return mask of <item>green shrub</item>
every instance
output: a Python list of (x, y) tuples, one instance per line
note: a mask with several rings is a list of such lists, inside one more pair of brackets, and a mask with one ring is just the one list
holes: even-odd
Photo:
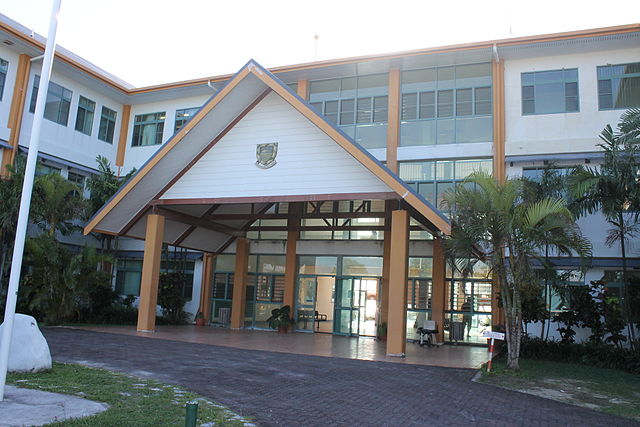
[(640, 375), (640, 350), (634, 350), (627, 348), (621, 348), (611, 345), (588, 342), (579, 344), (556, 341), (546, 341), (539, 338), (526, 337), (522, 340), (521, 351), (521, 356), (526, 358), (569, 363), (574, 363), (605, 368), (609, 368), (616, 369)]

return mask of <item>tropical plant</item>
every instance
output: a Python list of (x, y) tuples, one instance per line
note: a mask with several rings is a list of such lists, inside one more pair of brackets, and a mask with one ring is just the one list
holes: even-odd
[[(87, 182), (87, 187), (90, 191), (90, 195), (87, 204), (87, 210), (86, 214), (87, 218), (93, 216), (120, 188), (135, 172), (135, 168), (130, 171), (124, 176), (119, 176), (111, 168), (110, 163), (106, 157), (101, 156), (97, 156), (96, 159), (100, 173), (90, 176)], [(105, 234), (95, 233), (93, 236), (101, 242), (101, 246), (106, 252), (110, 253), (118, 239), (113, 236)]]
[(84, 210), (84, 200), (81, 193), (81, 189), (75, 184), (67, 180), (57, 173), (50, 173), (50, 174), (38, 176), (35, 181), (34, 189), (32, 217), (34, 222), (47, 233), (51, 236), (55, 236), (56, 231), (66, 235), (80, 228), (74, 220), (80, 219)]
[(273, 329), (282, 330), (282, 329), (286, 330), (295, 322), (291, 316), (291, 308), (289, 305), (285, 305), (284, 307), (278, 308), (272, 310), (271, 315), (267, 320), (269, 326)]
[(17, 156), (15, 166), (7, 164), (8, 175), (0, 180), (0, 264), (0, 290), (6, 276), (5, 265), (10, 258), (15, 236), (15, 231), (20, 203), (21, 193), (24, 176), (25, 160), (23, 156)]
[[(556, 279), (558, 274), (549, 256), (550, 250), (549, 244), (544, 244), (544, 256), (541, 260), (542, 290), (527, 297), (524, 304), (525, 310), (525, 331), (527, 327), (527, 321), (533, 322), (537, 321), (541, 322), (540, 338), (545, 337), (545, 332), (548, 336), (548, 328), (545, 330), (547, 322), (551, 323), (551, 312), (545, 308), (550, 299), (549, 291), (551, 287), (550, 284)], [(529, 202), (534, 202), (548, 198), (557, 199), (564, 199), (566, 195), (566, 181), (565, 177), (554, 163), (549, 163), (543, 168), (538, 180), (524, 177), (524, 185), (525, 199)], [(541, 293), (544, 306), (541, 306), (538, 297)], [(527, 310), (532, 310), (530, 316), (527, 315)]]
[(447, 252), (456, 262), (456, 267), (461, 271), (471, 271), (473, 264), (480, 260), (488, 265), (493, 273), (494, 285), (499, 289), (505, 316), (506, 339), (508, 347), (507, 368), (519, 370), (519, 353), (522, 334), (522, 296), (531, 289), (540, 289), (531, 261), (544, 257), (541, 250), (547, 243), (557, 255), (578, 255), (583, 258), (591, 255), (591, 245), (583, 237), (564, 201), (558, 198), (548, 198), (532, 202), (527, 201), (524, 195), (524, 184), (522, 179), (509, 179), (502, 184), (492, 176), (482, 172), (473, 172), (463, 184), (445, 194), (444, 207), (457, 207), (452, 213), (452, 235), (444, 241)]
[(600, 167), (578, 167), (570, 177), (575, 209), (581, 215), (601, 213), (610, 226), (605, 242), (607, 246), (619, 245), (622, 264), (623, 285), (622, 306), (628, 334), (632, 347), (636, 345), (635, 329), (631, 320), (630, 292), (629, 288), (628, 247), (629, 240), (640, 235), (640, 107), (626, 111), (622, 116), (615, 132), (610, 125), (606, 126), (600, 135), (601, 143), (597, 145), (604, 150), (604, 160)]
[(96, 266), (106, 258), (97, 254), (93, 248), (85, 247), (79, 253), (75, 253), (57, 241), (50, 234), (42, 234), (26, 241), (24, 265), (25, 271), (20, 289), (21, 296), (19, 300), (21, 309), (50, 324), (59, 324), (77, 318), (82, 308), (91, 305), (91, 295), (98, 288), (104, 288), (110, 286), (110, 276), (96, 270)]
[(169, 324), (184, 324), (186, 321), (186, 314), (184, 311), (184, 305), (186, 300), (183, 296), (182, 292), (186, 284), (186, 277), (184, 273), (180, 271), (174, 272), (164, 272), (160, 274), (158, 296), (158, 304), (162, 307), (163, 316)]

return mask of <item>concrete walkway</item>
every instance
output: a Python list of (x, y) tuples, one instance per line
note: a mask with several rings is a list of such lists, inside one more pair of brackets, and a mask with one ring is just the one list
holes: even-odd
[(6, 386), (4, 399), (0, 404), (0, 427), (27, 426), (37, 426), (70, 419), (94, 415), (108, 409), (108, 405), (79, 397), (11, 386)]
[(470, 381), (477, 371), (395, 363), (377, 362), (250, 350), (61, 328), (45, 328), (43, 332), (49, 343), (54, 360), (87, 364), (182, 386), (225, 405), (244, 416), (252, 417), (259, 425), (308, 426), (409, 426), (442, 425), (567, 426), (638, 425), (633, 421), (541, 398)]
[(212, 327), (198, 327), (191, 325), (183, 326), (158, 326), (153, 333), (137, 332), (135, 326), (100, 326), (78, 327), (78, 329), (184, 342), (207, 344), (251, 350), (259, 350), (321, 356), (433, 366), (476, 369), (489, 360), (487, 348), (467, 345), (444, 345), (437, 348), (421, 347), (416, 344), (407, 343), (406, 358), (392, 357), (386, 355), (386, 343), (377, 341), (371, 337), (347, 337), (321, 333), (297, 333), (279, 334), (274, 331), (254, 330), (232, 330), (228, 328)]

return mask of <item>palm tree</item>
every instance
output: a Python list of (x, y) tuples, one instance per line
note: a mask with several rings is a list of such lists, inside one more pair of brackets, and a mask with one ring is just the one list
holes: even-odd
[(629, 338), (632, 348), (636, 345), (635, 331), (630, 316), (629, 280), (627, 260), (627, 251), (628, 241), (640, 233), (640, 154), (639, 150), (640, 138), (640, 107), (626, 111), (622, 116), (615, 132), (610, 125), (606, 126), (600, 135), (601, 143), (597, 145), (604, 150), (604, 162), (599, 168), (587, 167), (578, 167), (570, 177), (572, 192), (576, 199), (574, 203), (576, 211), (581, 215), (601, 213), (610, 226), (605, 242), (609, 247), (619, 243), (622, 263), (623, 289), (623, 309)]
[(519, 370), (519, 357), (522, 334), (522, 295), (539, 286), (532, 264), (533, 260), (544, 256), (540, 249), (547, 243), (557, 255), (578, 255), (583, 258), (591, 255), (591, 245), (582, 235), (564, 201), (560, 198), (547, 198), (529, 203), (524, 196), (524, 181), (520, 179), (509, 179), (500, 184), (493, 176), (482, 172), (474, 172), (467, 179), (466, 183), (445, 194), (445, 205), (457, 208), (452, 214), (453, 224), (451, 236), (445, 242), (448, 255), (456, 259), (460, 271), (468, 271), (471, 265), (479, 260), (489, 265), (500, 293), (506, 321), (506, 339), (508, 347), (507, 368)]
[[(561, 173), (554, 163), (550, 163), (543, 168), (539, 179), (535, 179), (524, 177), (525, 197), (527, 201), (532, 202), (549, 198), (565, 198), (566, 194), (566, 177)], [(544, 307), (538, 307), (539, 311), (535, 317), (539, 318), (541, 323), (541, 329), (540, 338), (545, 340), (545, 330), (547, 319), (551, 325), (551, 311), (546, 308), (550, 303), (549, 286), (550, 280), (557, 278), (557, 272), (549, 257), (550, 249), (549, 244), (544, 244), (544, 257), (542, 260), (542, 272), (544, 279), (544, 288), (542, 294), (542, 299), (544, 302)], [(536, 306), (535, 302), (540, 294), (537, 290), (530, 297), (534, 307)], [(550, 328), (547, 328), (546, 335), (547, 337)]]
[(79, 219), (84, 209), (84, 201), (80, 193), (81, 189), (75, 184), (67, 180), (57, 173), (53, 173), (37, 177), (34, 188), (33, 208), (33, 220), (44, 230), (51, 236), (55, 236), (56, 230), (64, 235), (68, 234), (79, 227), (73, 221)]

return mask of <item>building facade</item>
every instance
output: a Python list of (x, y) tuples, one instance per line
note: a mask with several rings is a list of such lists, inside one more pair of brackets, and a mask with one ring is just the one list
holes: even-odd
[[(549, 162), (561, 170), (580, 164), (598, 165), (603, 160), (597, 137), (606, 124), (615, 125), (626, 108), (640, 105), (640, 24), (592, 30), (501, 40), (273, 68), (267, 72), (305, 102), (293, 109), (319, 115), (334, 129), (353, 142), (390, 173), (419, 197), (419, 206), (441, 207), (442, 194), (476, 170), (491, 172), (500, 179), (510, 176), (537, 176)], [(482, 266), (463, 281), (443, 260), (438, 238), (442, 228), (410, 214), (406, 285), (400, 293), (400, 312), (387, 307), (397, 294), (392, 292), (390, 258), (393, 199), (386, 190), (366, 191), (357, 189), (362, 177), (377, 167), (363, 158), (352, 164), (319, 143), (281, 180), (300, 181), (316, 165), (323, 164), (322, 186), (347, 186), (363, 198), (335, 197), (346, 192), (336, 187), (306, 199), (262, 196), (269, 204), (259, 205), (253, 200), (239, 227), (239, 211), (224, 212), (213, 205), (198, 215), (243, 232), (208, 251), (198, 240), (198, 221), (164, 242), (187, 250), (182, 255), (192, 284), (182, 291), (189, 300), (185, 308), (192, 314), (202, 310), (209, 322), (264, 329), (272, 309), (290, 303), (298, 320), (297, 330), (357, 336), (376, 336), (377, 326), (401, 315), (406, 337), (411, 338), (427, 318), (440, 324), (440, 340), (482, 341), (481, 330), (500, 322), (495, 289)], [(190, 119), (199, 116), (239, 77), (232, 74), (137, 89), (60, 47), (56, 54), (42, 130), (41, 157), (43, 166), (83, 186), (89, 174), (97, 173), (96, 155), (107, 157), (120, 174), (147, 167), (167, 145), (188, 135), (217, 122), (204, 118), (194, 125)], [(0, 129), (3, 168), (28, 147), (44, 39), (4, 16), (0, 18)], [(586, 283), (621, 270), (619, 249), (604, 245), (607, 227), (601, 215), (583, 217), (578, 223), (595, 248), (591, 269), (571, 280)], [(143, 241), (122, 237), (114, 287), (123, 294), (139, 295), (143, 274)], [(229, 166), (225, 178), (207, 176), (201, 192), (212, 192), (219, 179), (219, 194), (241, 196), (251, 173)], [(166, 191), (184, 198), (200, 197), (198, 180), (186, 182), (187, 174)], [(144, 227), (133, 222), (129, 229), (116, 232), (144, 239)], [(555, 260), (559, 269), (574, 270), (578, 261), (568, 258)], [(68, 244), (83, 245), (91, 238), (77, 235), (65, 238)], [(631, 242), (632, 266), (640, 267), (637, 242)], [(158, 267), (165, 272), (177, 267), (175, 259), (167, 258)], [(462, 337), (448, 333), (454, 323), (463, 325)], [(268, 128), (270, 113), (264, 112), (263, 122), (256, 118), (256, 126)], [(218, 170), (233, 161), (217, 163), (215, 158), (209, 160)], [(550, 297), (550, 309), (562, 310), (559, 302)], [(186, 220), (166, 211), (163, 217)], [(243, 287), (238, 287), (239, 273), (243, 273)], [(362, 183), (365, 190), (379, 184)], [(292, 129), (282, 128), (281, 139)], [(267, 89), (280, 93), (275, 83)], [(261, 102), (268, 108), (269, 94)], [(408, 202), (408, 209), (421, 210)], [(293, 214), (297, 226), (290, 227)]]

